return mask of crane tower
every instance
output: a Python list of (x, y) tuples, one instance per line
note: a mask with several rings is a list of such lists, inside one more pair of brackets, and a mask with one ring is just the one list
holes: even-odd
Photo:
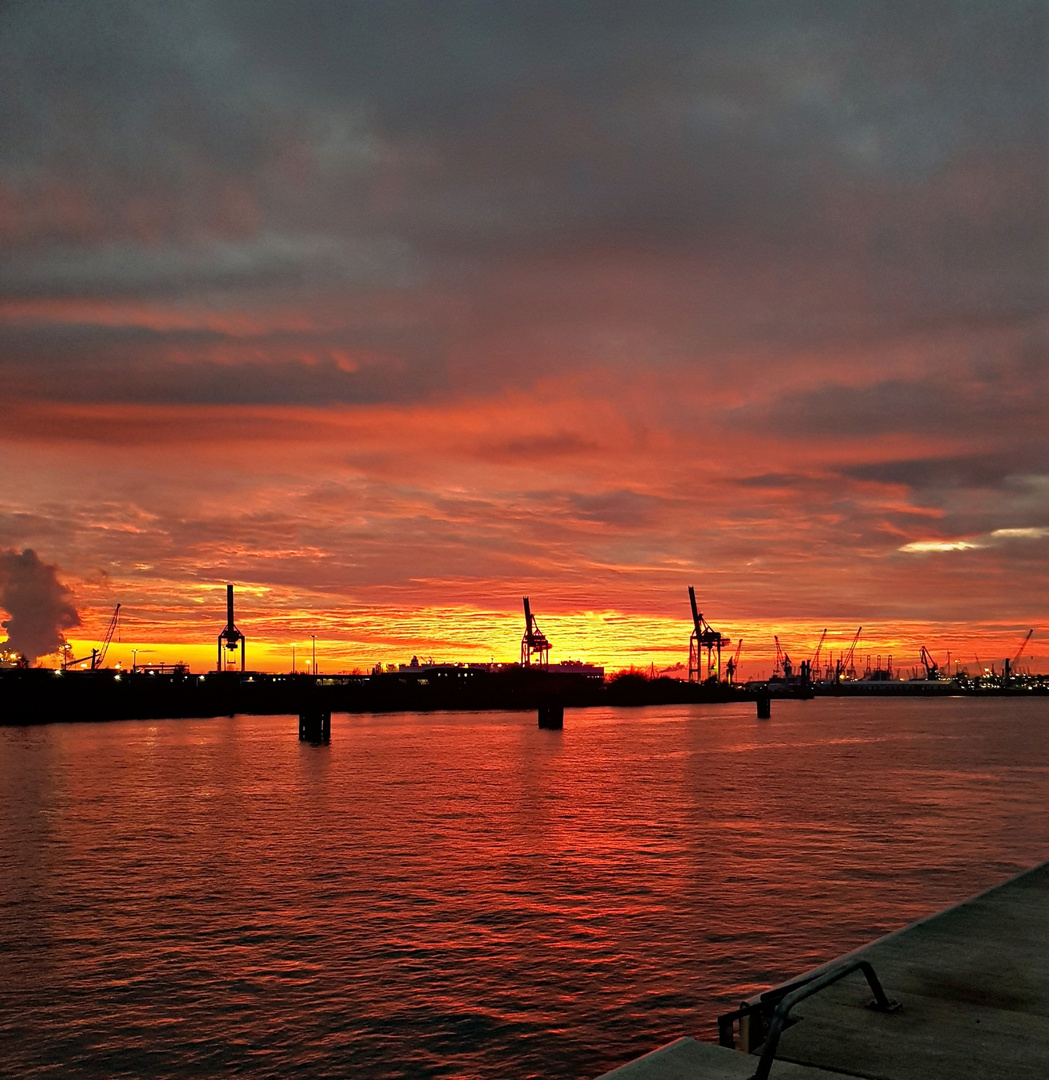
[(246, 639), (237, 627), (234, 620), (234, 609), (233, 584), (227, 584), (227, 622), (225, 627), (219, 634), (217, 640), (217, 664), (216, 671), (220, 672), (224, 670), (223, 650), (230, 653), (240, 652), (240, 671), (245, 671), (245, 645)]
[(550, 644), (538, 626), (534, 615), (531, 611), (528, 597), (523, 597), (525, 620), (525, 631), (521, 645), (521, 666), (531, 666), (534, 658), (540, 666), (549, 663)]
[[(694, 628), (690, 638), (689, 659), (689, 682), (721, 682), (721, 656), (722, 648), (730, 644), (729, 638), (712, 629), (698, 610), (693, 585), (688, 588)], [(706, 651), (705, 670), (701, 661), (704, 651)]]

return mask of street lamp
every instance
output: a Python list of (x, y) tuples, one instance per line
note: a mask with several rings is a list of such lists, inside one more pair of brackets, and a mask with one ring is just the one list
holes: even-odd
[(312, 656), (313, 660), (312, 667), (314, 676), (318, 675), (317, 674), (316, 647), (316, 634), (311, 634), (310, 636), (312, 640)]
[(137, 669), (137, 653), (138, 649), (133, 648), (132, 650), (133, 659), (133, 663), (132, 672), (135, 672)]

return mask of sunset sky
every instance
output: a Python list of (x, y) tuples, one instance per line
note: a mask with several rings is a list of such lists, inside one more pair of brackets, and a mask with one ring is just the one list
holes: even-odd
[(710, 624), (743, 643), (743, 676), (770, 671), (776, 632), (797, 661), (810, 654), (824, 626), (835, 652), (863, 625), (859, 654), (891, 653), (909, 671), (923, 642), (937, 658), (1001, 663), (1034, 627), (1031, 667), (1049, 670), (1049, 394), (1046, 8), (1039, 2), (523, 3), (3, 0), (0, 16), (0, 551), (34, 550), (72, 588), (83, 626), (70, 634), (78, 648), (97, 643), (118, 601), (123, 625), (109, 660), (186, 660), (205, 671), (224, 620), (224, 582), (235, 581), (250, 666), (285, 670), (313, 633), (329, 671), (410, 658), (515, 660), (527, 594), (558, 659), (663, 668), (687, 661), (690, 583)]

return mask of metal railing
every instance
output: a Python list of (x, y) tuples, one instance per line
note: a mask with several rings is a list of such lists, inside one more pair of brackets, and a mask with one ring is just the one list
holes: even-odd
[(862, 971), (875, 997), (868, 1007), (878, 1011), (890, 1013), (899, 1011), (901, 1004), (887, 997), (871, 964), (865, 960), (855, 960), (776, 987), (742, 1003), (741, 1007), (718, 1018), (719, 1044), (735, 1049), (734, 1027), (738, 1021), (740, 1034), (740, 1051), (748, 1053), (765, 1042), (757, 1069), (751, 1080), (768, 1080), (780, 1037), (790, 1012), (795, 1005), (856, 971)]

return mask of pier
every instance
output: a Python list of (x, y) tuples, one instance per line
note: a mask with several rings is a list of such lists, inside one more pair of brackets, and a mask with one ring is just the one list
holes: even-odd
[(45, 723), (60, 721), (202, 717), (242, 714), (301, 714), (316, 710), (332, 713), (354, 713), (453, 710), (547, 710), (542, 727), (562, 727), (564, 707), (700, 704), (754, 701), (754, 693), (738, 687), (626, 676), (606, 682), (601, 669), (580, 665), (547, 665), (450, 664), (417, 666), (367, 675), (311, 675), (229, 671), (194, 674), (184, 669), (126, 672), (110, 669), (60, 672), (44, 669), (0, 669), (0, 725)]
[[(914, 924), (752, 998), (719, 1019), (720, 1046), (684, 1037), (604, 1075), (601, 1080), (744, 1080), (767, 1077), (800, 1080), (847, 1076), (883, 1080), (951, 1080), (968, 1076), (984, 1080), (1045, 1080), (1049, 1068), (1049, 861), (963, 903)], [(882, 999), (868, 977), (868, 968), (884, 992)]]

